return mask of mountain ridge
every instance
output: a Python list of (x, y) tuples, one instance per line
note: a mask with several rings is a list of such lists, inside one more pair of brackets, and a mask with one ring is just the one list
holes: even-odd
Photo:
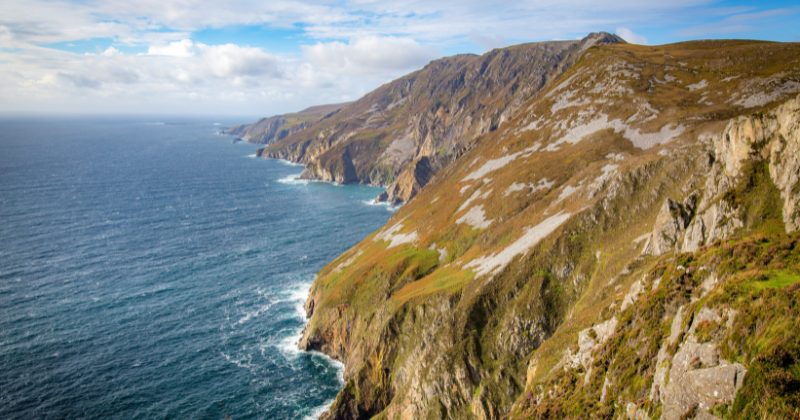
[(335, 116), (291, 135), (258, 151), (258, 156), (291, 160), (308, 166), (300, 177), (342, 183), (361, 183), (388, 187), (378, 200), (397, 204), (409, 200), (440, 170), (448, 165), (470, 147), (474, 138), (493, 130), (504, 123), (522, 99), (544, 87), (550, 80), (569, 68), (584, 49), (596, 44), (624, 41), (612, 34), (596, 33), (576, 41), (557, 41), (523, 44), (491, 51), (483, 55), (457, 55), (433, 61), (420, 70), (381, 86), (343, 109)]

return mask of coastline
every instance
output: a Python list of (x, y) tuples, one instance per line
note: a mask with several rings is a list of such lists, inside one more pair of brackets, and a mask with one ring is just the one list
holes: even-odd
[[(293, 334), (285, 338), (281, 346), (283, 352), (298, 355), (306, 354), (313, 358), (318, 357), (328, 366), (336, 369), (340, 390), (344, 388), (346, 383), (344, 376), (347, 366), (333, 354), (327, 354), (321, 349), (309, 349), (301, 345), (306, 338), (307, 326), (311, 318), (306, 311), (305, 306), (309, 300), (314, 283), (317, 278), (316, 272), (311, 282), (302, 284), (302, 299), (297, 299), (296, 309), (303, 320), (303, 325)], [(296, 173), (277, 179), (277, 182), (290, 185), (306, 185), (311, 182), (330, 184), (337, 187), (343, 187), (347, 185), (320, 179), (303, 179)], [(336, 396), (317, 407), (312, 408), (310, 413), (303, 418), (309, 420), (317, 420), (330, 409), (331, 405), (335, 403)], [(394, 206), (387, 202), (379, 202), (373, 199), (361, 201), (364, 205), (375, 206), (385, 206), (388, 211), (393, 213), (399, 209), (399, 205)], [(306, 168), (304, 164), (285, 159), (251, 155), (251, 157), (273, 160), (287, 166)], [(359, 183), (352, 186), (364, 186)]]

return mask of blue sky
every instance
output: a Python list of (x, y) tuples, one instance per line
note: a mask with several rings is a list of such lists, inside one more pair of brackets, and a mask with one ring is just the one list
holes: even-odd
[(344, 1), (301, 1), (295, 0), (222, 2), (206, 0), (108, 0), (102, 1), (4, 0), (0, 8), (0, 112), (155, 113), (269, 115), (293, 111), (310, 105), (354, 100), (387, 81), (419, 68), (434, 58), (461, 53), (481, 54), (493, 48), (526, 42), (579, 38), (596, 31), (615, 32), (630, 42), (653, 45), (697, 39), (745, 38), (800, 43), (800, 5), (786, 1), (729, 1), (695, 0), (598, 2), (586, 0), (541, 1), (425, 0), (398, 2), (364, 0)]

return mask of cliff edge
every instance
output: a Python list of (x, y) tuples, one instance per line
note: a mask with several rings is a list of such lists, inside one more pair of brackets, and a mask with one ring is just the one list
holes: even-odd
[(222, 132), (226, 134), (238, 136), (251, 143), (260, 144), (271, 144), (312, 126), (321, 120), (330, 117), (341, 109), (350, 103), (341, 103), (339, 104), (322, 105), (310, 107), (298, 112), (263, 118), (252, 124), (237, 125)]
[(581, 40), (532, 43), (494, 50), (481, 56), (461, 55), (435, 60), (422, 69), (382, 86), (341, 110), (335, 115), (259, 150), (258, 156), (283, 159), (305, 164), (307, 168), (300, 177), (343, 183), (355, 183), (388, 186), (378, 200), (397, 204), (411, 199), (437, 173), (472, 147), (476, 138), (500, 127), (514, 114), (521, 104), (573, 65), (585, 50), (593, 45), (624, 42), (614, 35), (601, 33), (590, 35)]

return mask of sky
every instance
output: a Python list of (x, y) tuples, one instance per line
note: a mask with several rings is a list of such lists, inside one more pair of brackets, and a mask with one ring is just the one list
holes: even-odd
[(528, 0), (502, 1), (480, 0), (342, 1), (310, 0), (244, 1), (188, 0), (1, 0), (0, 5), (0, 113), (229, 115), (273, 115), (296, 111), (312, 105), (353, 101), (386, 82), (418, 69), (434, 59), (461, 53), (482, 54), (495, 48), (527, 42), (579, 39), (591, 32), (605, 31), (617, 34), (632, 43), (654, 45), (697, 39), (741, 38), (800, 43), (800, 5), (793, 1), (631, 0), (600, 2), (593, 0)]

